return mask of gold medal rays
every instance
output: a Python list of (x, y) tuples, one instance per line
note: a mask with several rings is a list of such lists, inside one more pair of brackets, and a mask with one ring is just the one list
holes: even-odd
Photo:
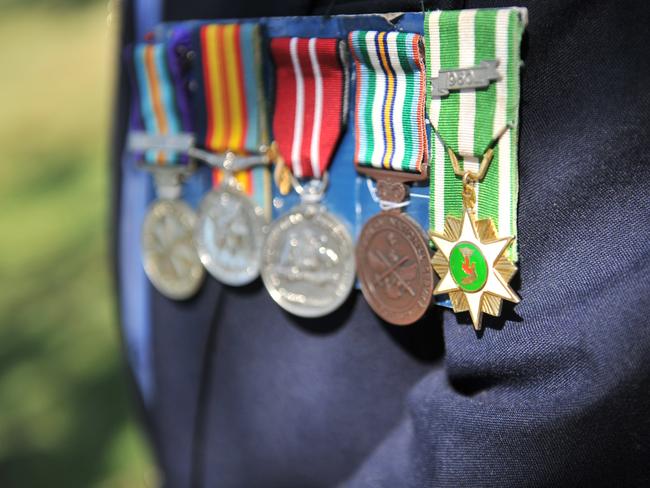
[(494, 316), (500, 315), (503, 299), (516, 303), (521, 300), (508, 284), (518, 269), (504, 254), (515, 237), (498, 238), (495, 226), (491, 218), (476, 220), (474, 207), (476, 198), (474, 184), (483, 177), (491, 160), (492, 152), (488, 151), (484, 156), (478, 173), (467, 171), (461, 172), (455, 154), (449, 150), (455, 173), (463, 178), (463, 218), (447, 217), (443, 234), (431, 232), (430, 236), (437, 249), (432, 261), (432, 266), (441, 279), (434, 290), (434, 294), (449, 294), (454, 312), (469, 311), (475, 330), (480, 330), (482, 326), (482, 314), (487, 313)]

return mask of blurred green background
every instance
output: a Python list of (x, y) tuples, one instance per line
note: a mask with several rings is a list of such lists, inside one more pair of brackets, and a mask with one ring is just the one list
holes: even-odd
[(157, 486), (158, 479), (151, 455), (134, 415), (120, 349), (117, 320), (107, 253), (109, 242), (109, 173), (107, 154), (117, 29), (107, 21), (112, 10), (115, 22), (115, 5), (89, 0), (60, 0), (48, 1), (0, 0), (0, 277), (1, 281), (0, 306), (0, 487), (124, 487)]

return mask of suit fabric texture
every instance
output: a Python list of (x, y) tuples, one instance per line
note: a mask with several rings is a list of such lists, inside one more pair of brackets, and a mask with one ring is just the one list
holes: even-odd
[[(483, 333), (476, 335), (466, 317), (435, 307), (413, 327), (397, 327), (381, 322), (356, 291), (336, 313), (317, 320), (295, 318), (278, 308), (259, 282), (240, 289), (225, 287), (210, 277), (194, 299), (176, 303), (151, 290), (153, 399), (141, 410), (167, 487), (445, 487), (650, 486), (650, 166), (647, 146), (650, 133), (650, 8), (643, 1), (518, 1), (529, 10), (529, 23), (524, 37), (520, 121), (519, 273), (514, 283), (523, 300), (515, 307), (506, 304), (502, 317), (485, 319)], [(168, 0), (162, 4), (162, 20), (421, 10), (420, 1), (227, 1)], [(127, 125), (128, 85), (121, 76), (113, 153), (119, 155)], [(424, 2), (427, 10), (511, 6), (504, 1)], [(132, 41), (135, 9), (126, 1), (122, 43)], [(119, 216), (119, 194), (125, 182), (115, 156), (115, 217)]]

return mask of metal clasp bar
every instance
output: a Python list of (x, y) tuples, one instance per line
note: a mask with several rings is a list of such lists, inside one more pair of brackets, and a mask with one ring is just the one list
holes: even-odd
[(358, 162), (355, 162), (355, 168), (358, 173), (373, 179), (377, 182), (376, 187), (376, 192), (379, 199), (386, 202), (391, 202), (398, 203), (403, 201), (407, 198), (409, 193), (407, 185), (409, 183), (428, 180), (429, 176), (429, 167), (427, 161), (423, 161), (419, 173), (392, 170), (360, 165)]
[(500, 76), (497, 70), (499, 64), (498, 60), (481, 61), (478, 66), (469, 68), (447, 69), (440, 70), (438, 77), (432, 77), (429, 81), (431, 89), (431, 96), (436, 97), (440, 97), (448, 95), (450, 90), (456, 90), (485, 88), (489, 86), (490, 82), (500, 80)]
[(255, 166), (268, 164), (270, 162), (267, 151), (261, 149), (259, 154), (241, 156), (229, 151), (225, 153), (215, 153), (194, 147), (190, 147), (186, 152), (189, 157), (199, 160), (210, 166), (232, 172), (236, 172), (248, 169)]
[(195, 139), (194, 134), (185, 132), (174, 134), (152, 134), (141, 131), (131, 131), (128, 133), (127, 146), (130, 152), (153, 150), (165, 151), (185, 153), (194, 145)]

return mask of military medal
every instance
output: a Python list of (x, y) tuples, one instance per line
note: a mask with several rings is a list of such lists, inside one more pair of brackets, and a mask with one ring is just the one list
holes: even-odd
[[(308, 196), (302, 203), (274, 221), (264, 244), (262, 275), (264, 283), (271, 296), (281, 307), (295, 315), (306, 317), (320, 317), (337, 309), (347, 298), (354, 284), (355, 269), (354, 258), (354, 245), (350, 234), (345, 225), (330, 213), (322, 204), (310, 201)], [(315, 188), (302, 195), (318, 195), (323, 189)]]
[(426, 234), (416, 222), (402, 211), (408, 200), (408, 183), (428, 179), (427, 148), (424, 114), (425, 86), (421, 36), (409, 33), (356, 31), (349, 34), (349, 44), (355, 60), (357, 79), (355, 126), (357, 141), (354, 160), (358, 172), (376, 180), (376, 192), (382, 211), (369, 219), (361, 231), (356, 250), (359, 278), (363, 295), (376, 313), (385, 320), (396, 325), (411, 324), (423, 316), (430, 304), (435, 277), (429, 263), (430, 255)]
[(430, 235), (436, 250), (431, 264), (440, 278), (433, 294), (448, 294), (454, 312), (468, 311), (475, 330), (481, 330), (483, 313), (500, 316), (503, 299), (518, 304), (519, 298), (508, 283), (516, 272), (516, 252), (517, 140), (519, 92), (519, 48), (526, 17), (526, 9), (507, 8), (432, 12), (425, 17), (425, 34), (427, 45), (427, 75), (430, 80), (428, 95), (428, 115), (435, 133), (431, 146), (431, 162)]
[(265, 116), (265, 100), (261, 74), (260, 46), (261, 42), (260, 26), (250, 23), (235, 24), (214, 24), (201, 26), (196, 33), (196, 44), (199, 48), (200, 65), (197, 116), (198, 147), (193, 148), (188, 154), (214, 168), (213, 180), (214, 188), (201, 201), (195, 233), (196, 246), (202, 263), (209, 272), (222, 283), (233, 286), (247, 285), (259, 276), (262, 243), (267, 227), (271, 186), (267, 155), (268, 137)]
[[(157, 196), (157, 200), (151, 205), (144, 221), (141, 239), (144, 269), (152, 284), (163, 294), (172, 299), (186, 299), (196, 293), (204, 279), (204, 272), (193, 244), (192, 234), (196, 218), (192, 209), (180, 200), (182, 181), (192, 172), (186, 157), (173, 149), (174, 144), (184, 145), (187, 141), (186, 127), (180, 110), (182, 94), (174, 90), (169, 66), (175, 61), (173, 53), (168, 53), (166, 44), (144, 44), (135, 46), (133, 53), (134, 79), (136, 83), (135, 97), (138, 103), (134, 104), (137, 117), (143, 120), (146, 135), (151, 136), (150, 148), (142, 152), (143, 168), (153, 172)], [(141, 144), (147, 140), (140, 137)]]
[(189, 173), (189, 168), (153, 168), (158, 199), (150, 206), (144, 221), (141, 240), (144, 268), (151, 282), (161, 293), (170, 298), (179, 300), (189, 298), (197, 292), (204, 279), (204, 271), (194, 247), (193, 234), (196, 218), (195, 212), (179, 198), (182, 181)]
[[(477, 220), (475, 208), (476, 197), (475, 184), (481, 180), (490, 163), (492, 153), (490, 149), (483, 158), (479, 174), (469, 171), (462, 172), (463, 186), (463, 218), (447, 217), (443, 235), (431, 231), (430, 235), (437, 249), (432, 261), (433, 267), (441, 279), (435, 289), (434, 294), (448, 293), (455, 312), (469, 311), (475, 330), (481, 330), (483, 312), (496, 316), (500, 315), (502, 300), (518, 303), (520, 299), (508, 284), (518, 269), (505, 255), (515, 237), (499, 238), (493, 221), (489, 218)], [(452, 158), (456, 172), (461, 172), (455, 154)]]
[(266, 209), (249, 195), (257, 190), (269, 195), (270, 183), (267, 168), (255, 168), (264, 171), (241, 170), (235, 174), (225, 169), (214, 173), (214, 189), (205, 196), (200, 205), (197, 225), (195, 231), (195, 240), (201, 261), (208, 271), (222, 283), (233, 286), (247, 285), (258, 277), (260, 271), (261, 245), (267, 229)]
[(340, 135), (345, 114), (346, 79), (340, 43), (335, 39), (322, 39), (276, 38), (271, 41), (271, 49), (276, 69), (276, 103), (282, 100), (282, 106), (276, 106), (273, 123), (278, 152), (276, 159), (276, 181), (280, 189), (285, 191), (292, 187), (301, 197), (301, 203), (273, 222), (263, 246), (261, 275), (264, 283), (272, 298), (287, 311), (302, 317), (319, 317), (334, 311), (346, 300), (354, 284), (355, 270), (353, 241), (345, 225), (329, 212), (321, 201), (327, 186), (327, 170)]

